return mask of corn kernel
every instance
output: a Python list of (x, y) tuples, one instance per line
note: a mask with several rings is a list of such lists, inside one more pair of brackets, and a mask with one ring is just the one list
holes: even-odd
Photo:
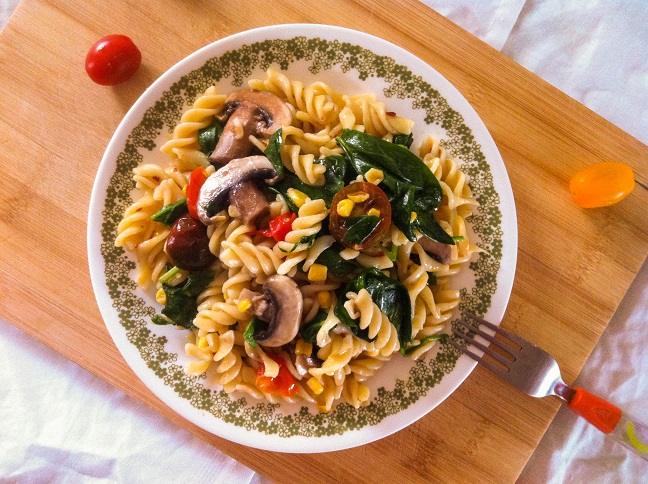
[(243, 313), (247, 311), (251, 306), (252, 304), (251, 300), (247, 299), (241, 299), (238, 303), (237, 307), (239, 312)]
[(309, 356), (312, 354), (313, 346), (312, 344), (305, 341), (301, 339), (300, 338), (297, 342), (295, 350), (295, 354), (301, 354)]
[(317, 295), (318, 302), (320, 306), (321, 307), (325, 309), (329, 308), (331, 305), (331, 295), (329, 291), (320, 291)]
[(342, 217), (349, 217), (354, 206), (354, 202), (351, 200), (347, 198), (339, 202), (336, 209), (338, 215)]
[(199, 338), (197, 346), (200, 348), (205, 348), (210, 345), (209, 344), (207, 338), (203, 336)]
[(417, 217), (417, 213), (415, 212), (411, 212), (410, 222), (411, 222), (415, 221)]
[(348, 195), (347, 198), (354, 202), (355, 203), (359, 203), (364, 201), (368, 199), (369, 198), (369, 194), (365, 192), (359, 191), (361, 192), (356, 192)]
[(384, 175), (383, 171), (375, 168), (372, 168), (365, 173), (365, 178), (367, 181), (376, 185), (380, 184), (384, 179)]
[(324, 389), (322, 385), (315, 377), (312, 377), (306, 382), (310, 389), (317, 395), (321, 394), (322, 393)]
[(380, 217), (381, 211), (375, 208), (371, 208), (367, 213), (367, 215), (372, 216)]
[(287, 196), (297, 207), (301, 207), (306, 201), (308, 197), (305, 193), (293, 188), (289, 188), (287, 191)]
[(166, 305), (167, 303), (167, 298), (166, 293), (163, 288), (161, 288), (157, 291), (156, 296), (156, 301), (161, 304)]
[(326, 266), (319, 264), (312, 264), (309, 270), (308, 275), (308, 279), (312, 282), (322, 282), (326, 280), (327, 276), (327, 272), (328, 270)]

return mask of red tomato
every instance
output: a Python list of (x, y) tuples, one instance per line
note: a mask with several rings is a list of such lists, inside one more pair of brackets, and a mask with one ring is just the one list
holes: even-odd
[[(387, 232), (391, 224), (391, 206), (386, 194), (377, 185), (367, 182), (357, 182), (349, 185), (340, 190), (335, 196), (331, 204), (329, 229), (332, 235), (345, 246), (361, 251), (373, 247)], [(348, 243), (343, 240), (348, 230), (346, 223), (352, 218), (364, 215), (370, 215), (372, 208), (379, 211), (380, 222), (370, 234), (360, 243)], [(357, 200), (363, 198), (365, 194), (369, 195), (365, 200), (353, 203), (353, 207), (348, 216), (342, 216), (338, 211), (338, 205), (350, 197)]]
[(86, 57), (85, 66), (86, 71), (92, 80), (98, 84), (112, 86), (126, 81), (132, 77), (141, 65), (141, 53), (130, 38), (124, 35), (118, 34), (112, 34), (101, 39), (92, 46)]
[(294, 212), (289, 214), (285, 214), (279, 215), (270, 220), (269, 225), (269, 229), (256, 231), (255, 233), (268, 237), (274, 238), (277, 242), (284, 241), (286, 236), (292, 229), (292, 223), (298, 217)]
[(207, 170), (203, 167), (198, 167), (192, 171), (186, 188), (187, 204), (188, 211), (193, 218), (198, 219), (197, 204), (201, 188), (208, 177)]
[(279, 372), (277, 376), (273, 378), (264, 376), (265, 368), (264, 364), (260, 363), (257, 371), (257, 375), (255, 385), (263, 392), (275, 395), (286, 396), (294, 395), (298, 390), (294, 378), (288, 369), (283, 359), (272, 353), (268, 352), (267, 355), (279, 364)]

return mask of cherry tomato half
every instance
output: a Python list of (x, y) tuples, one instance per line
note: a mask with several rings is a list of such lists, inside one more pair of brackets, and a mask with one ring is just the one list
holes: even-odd
[(141, 53), (130, 38), (124, 35), (118, 34), (112, 34), (101, 39), (92, 46), (87, 55), (85, 62), (85, 69), (90, 78), (95, 82), (101, 85), (112, 86), (126, 81), (132, 77), (141, 65)]
[(574, 175), (570, 182), (570, 189), (574, 202), (579, 206), (585, 208), (591, 208), (608, 206), (619, 202), (627, 196), (634, 189), (635, 183), (633, 171), (628, 165), (618, 162), (601, 162), (592, 165)]
[[(331, 234), (344, 245), (353, 249), (361, 251), (373, 247), (387, 232), (391, 224), (391, 205), (386, 195), (377, 185), (367, 182), (357, 182), (349, 185), (340, 190), (335, 196), (331, 204), (329, 229)], [(350, 222), (357, 217), (375, 214), (381, 220), (364, 240), (350, 242), (345, 240), (349, 227)], [(341, 215), (338, 206), (348, 204), (347, 200), (353, 201), (352, 208), (348, 215)], [(368, 195), (363, 201), (364, 194)]]
[(290, 396), (296, 394), (298, 389), (294, 378), (288, 369), (283, 359), (277, 355), (269, 352), (266, 354), (279, 365), (279, 372), (277, 376), (273, 378), (264, 376), (265, 366), (262, 362), (257, 369), (257, 374), (255, 386), (265, 393), (284, 396)]
[(197, 211), (197, 204), (202, 186), (209, 176), (205, 168), (201, 166), (193, 170), (191, 174), (186, 188), (187, 206), (189, 212), (193, 218), (198, 219), (199, 217)]

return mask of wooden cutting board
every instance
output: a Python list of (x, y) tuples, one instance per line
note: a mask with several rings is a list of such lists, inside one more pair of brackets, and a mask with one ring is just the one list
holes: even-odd
[[(516, 392), (479, 367), (446, 402), (412, 426), (376, 443), (345, 451), (311, 455), (276, 454), (247, 448), (218, 438), (185, 421), (158, 400), (131, 372), (113, 343), (100, 316), (91, 287), (86, 257), (86, 216), (94, 177), (104, 150), (119, 121), (142, 92), (169, 67), (203, 45), (236, 32), (270, 24), (298, 22), (325, 23), (357, 29), (383, 38), (414, 53), (448, 78), (474, 106), (492, 134), (506, 163), (516, 200), (519, 223), (519, 257), (515, 286), (503, 325), (547, 349), (557, 357), (567, 381), (574, 381), (648, 253), (648, 148), (422, 4), (415, 1), (338, 0), (334, 3), (297, 1), (268, 2), (141, 0), (124, 2), (23, 0), (0, 37), (0, 187), (0, 315), (47, 345), (274, 481), (364, 482), (370, 474), (376, 481), (514, 481), (557, 411), (558, 401), (533, 399)], [(571, 202), (567, 187), (570, 176), (584, 166), (603, 160), (621, 160), (633, 166), (640, 185), (626, 201), (606, 209), (582, 210)], [(122, 32), (133, 38), (143, 53), (143, 67), (129, 83), (111, 88), (94, 85), (83, 72), (87, 50), (100, 36)]]

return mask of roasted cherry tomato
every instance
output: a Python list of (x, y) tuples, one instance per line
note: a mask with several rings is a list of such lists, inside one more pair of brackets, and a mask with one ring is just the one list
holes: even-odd
[(195, 168), (190, 175), (186, 189), (187, 207), (190, 214), (193, 218), (198, 219), (197, 204), (201, 188), (208, 177), (207, 170), (203, 167)]
[(141, 53), (130, 38), (124, 35), (118, 34), (112, 34), (101, 39), (92, 46), (87, 55), (85, 62), (85, 67), (86, 71), (92, 80), (99, 84), (112, 86), (126, 81), (132, 77), (141, 65)]
[(270, 238), (270, 237), (274, 238), (277, 242), (284, 241), (286, 236), (292, 229), (292, 223), (298, 216), (294, 213), (287, 214), (282, 214), (277, 216), (270, 220), (269, 225), (269, 229), (255, 231), (255, 234), (259, 234)]
[(633, 171), (628, 165), (618, 162), (601, 162), (592, 165), (574, 175), (570, 182), (570, 189), (574, 202), (579, 206), (585, 208), (591, 208), (608, 206), (617, 203), (625, 198), (634, 189), (635, 183)]
[(184, 270), (195, 271), (201, 270), (207, 267), (214, 261), (215, 257), (211, 252), (209, 248), (209, 237), (207, 234), (207, 227), (198, 220), (186, 213), (176, 220), (171, 229), (167, 238), (166, 245), (166, 251), (173, 264)]
[(262, 362), (257, 369), (256, 387), (265, 393), (283, 396), (290, 396), (296, 394), (298, 389), (294, 378), (288, 369), (283, 359), (272, 353), (268, 352), (267, 355), (279, 365), (279, 372), (277, 376), (273, 378), (264, 376), (265, 366)]
[[(391, 222), (391, 205), (386, 195), (377, 185), (367, 182), (357, 182), (349, 185), (340, 190), (334, 197), (331, 205), (329, 230), (331, 234), (345, 246), (361, 251), (372, 247), (388, 232)], [(361, 221), (361, 217), (374, 216), (380, 220), (377, 225), (369, 225), (363, 228), (357, 222)], [(354, 230), (359, 227), (360, 238), (349, 237), (349, 232), (355, 224)], [(367, 227), (371, 228), (370, 232), (363, 232)]]

